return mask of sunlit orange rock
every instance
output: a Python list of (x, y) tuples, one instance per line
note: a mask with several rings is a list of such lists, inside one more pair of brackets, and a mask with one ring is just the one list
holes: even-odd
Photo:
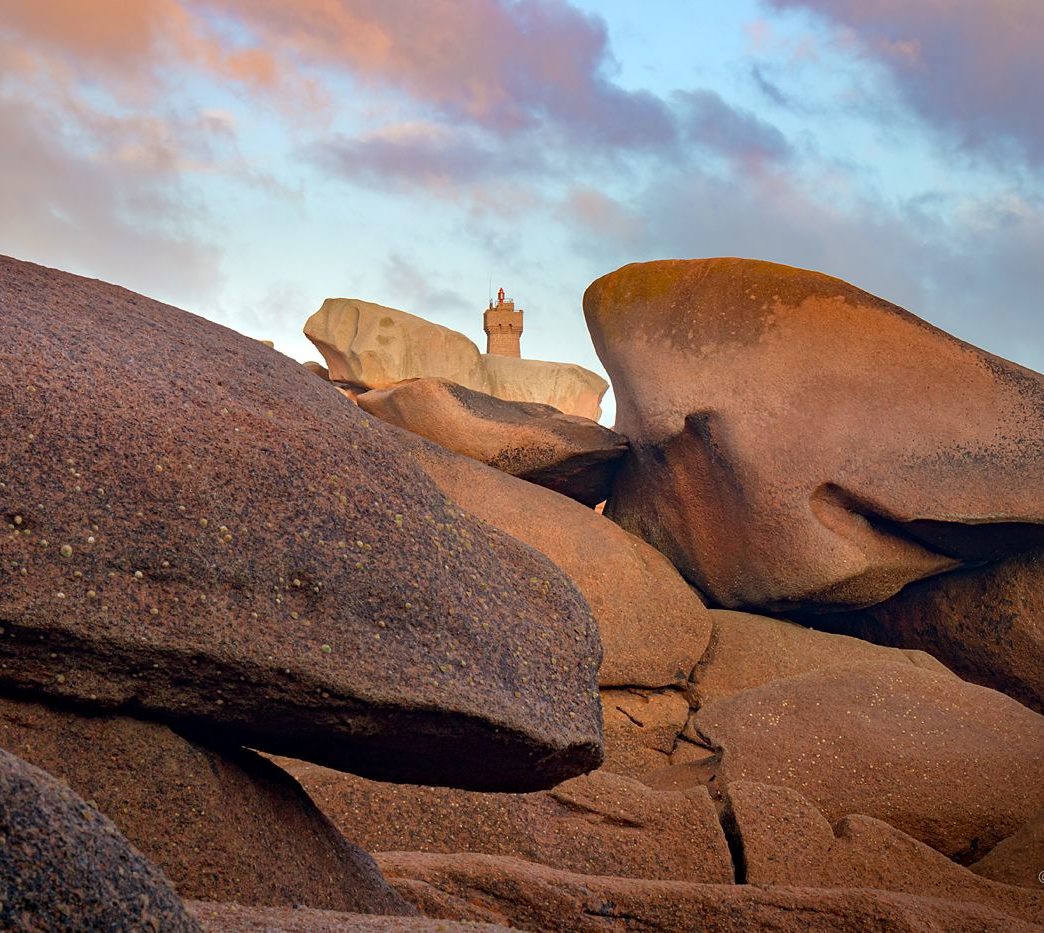
[(866, 606), (885, 600), (910, 582), (966, 564), (983, 563), (1044, 539), (1044, 377), (959, 341), (894, 305), (831, 276), (742, 258), (633, 263), (595, 281), (584, 295), (585, 314), (598, 353), (612, 378), (618, 406), (617, 427), (633, 444), (617, 478), (606, 513), (665, 552), (689, 580), (722, 606), (777, 610)]

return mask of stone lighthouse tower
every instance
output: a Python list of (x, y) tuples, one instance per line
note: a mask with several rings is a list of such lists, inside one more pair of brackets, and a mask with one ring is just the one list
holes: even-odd
[(523, 309), (515, 310), (514, 300), (505, 300), (504, 288), (499, 288), (496, 306), (490, 299), (489, 307), (484, 313), (483, 319), (485, 332), (487, 336), (487, 354), (507, 356), (520, 358), (520, 341), (523, 328)]

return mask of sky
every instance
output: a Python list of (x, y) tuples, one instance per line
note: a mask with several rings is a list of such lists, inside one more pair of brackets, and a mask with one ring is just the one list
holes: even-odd
[(580, 363), (602, 373), (583, 322), (581, 296), (591, 280), (631, 261), (737, 255), (781, 262), (837, 275), (1001, 356), (1044, 371), (1044, 4), (1036, 0), (257, 0), (0, 0), (0, 253), (121, 284), (265, 340), (298, 360), (319, 359), (300, 328), (326, 297), (356, 297), (400, 308), (462, 331), (484, 348), (480, 313), (500, 286), (525, 309), (524, 356)]

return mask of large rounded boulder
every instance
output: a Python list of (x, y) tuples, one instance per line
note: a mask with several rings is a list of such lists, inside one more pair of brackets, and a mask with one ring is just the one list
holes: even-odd
[(971, 347), (896, 306), (833, 277), (771, 263), (736, 258), (634, 263), (594, 281), (584, 296), (585, 315), (599, 356), (612, 378), (618, 406), (617, 427), (632, 443), (605, 512), (658, 547), (713, 601), (726, 607), (779, 611), (862, 607), (881, 602), (914, 581), (964, 565), (991, 561), (1044, 539), (1044, 376)]
[(539, 789), (591, 769), (601, 761), (601, 721), (596, 686), (601, 650), (592, 614), (572, 583), (545, 557), (459, 508), (403, 452), (399, 433), (367, 415), (291, 359), (216, 324), (117, 287), (7, 258), (0, 260), (0, 514), (6, 526), (0, 540), (0, 691), (18, 690), (174, 722), (224, 742), (285, 754), (382, 779), (516, 791)]

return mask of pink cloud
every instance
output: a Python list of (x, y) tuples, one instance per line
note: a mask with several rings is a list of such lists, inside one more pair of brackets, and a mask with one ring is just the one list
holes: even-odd
[(1039, 93), (1044, 83), (1044, 5), (1040, 0), (980, 0), (965, 2), (942, 0), (768, 0), (775, 8), (806, 8), (833, 24), (863, 53), (872, 57), (889, 69), (906, 101), (929, 123), (954, 134), (963, 146), (983, 152), (1001, 152), (1014, 143), (1032, 162), (1044, 162), (1044, 122)]

